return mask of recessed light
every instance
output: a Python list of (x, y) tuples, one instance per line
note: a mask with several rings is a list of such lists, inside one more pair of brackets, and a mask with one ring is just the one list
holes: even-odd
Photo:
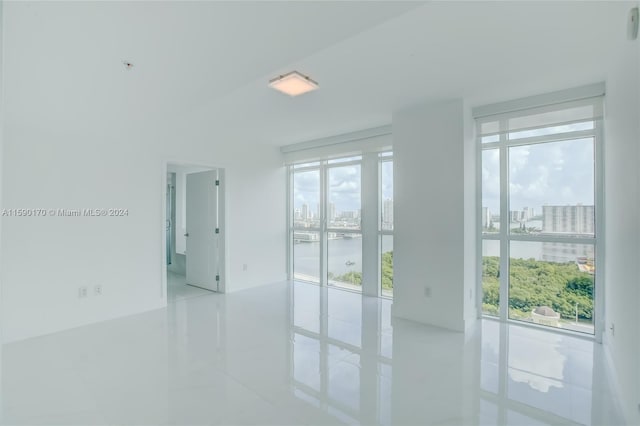
[(283, 75), (281, 75), (269, 81), (269, 87), (293, 97), (318, 89), (319, 87), (318, 83), (313, 80), (309, 77), (302, 74), (296, 71), (293, 71)]

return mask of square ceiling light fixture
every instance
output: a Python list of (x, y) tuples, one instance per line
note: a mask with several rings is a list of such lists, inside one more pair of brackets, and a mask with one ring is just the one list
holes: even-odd
[(296, 71), (293, 71), (283, 75), (281, 75), (269, 81), (269, 87), (293, 97), (318, 89), (319, 87), (318, 83), (313, 80), (309, 77), (302, 74)]

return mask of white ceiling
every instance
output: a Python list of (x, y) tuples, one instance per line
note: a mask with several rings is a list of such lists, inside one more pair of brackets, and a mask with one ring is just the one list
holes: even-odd
[[(200, 117), (215, 134), (235, 139), (281, 145), (390, 123), (392, 110), (426, 100), (464, 96), (472, 104), (487, 103), (605, 80), (608, 52), (615, 37), (624, 37), (627, 5), (622, 2), (344, 2), (173, 2), (4, 2), (5, 93), (7, 118), (20, 122), (108, 126), (108, 122), (163, 120), (177, 116)], [(267, 81), (275, 75), (295, 69), (308, 74), (320, 83), (320, 90), (292, 99), (267, 88)], [(135, 67), (127, 72), (120, 61), (131, 60)]]

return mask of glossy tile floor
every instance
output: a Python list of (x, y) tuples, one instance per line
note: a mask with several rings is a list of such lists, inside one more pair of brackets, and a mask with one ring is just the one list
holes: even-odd
[(3, 346), (2, 356), (2, 424), (278, 424), (344, 424), (445, 425), (506, 424), (620, 424), (604, 373), (601, 346), (590, 341), (487, 320), (478, 322), (477, 330), (468, 336), (398, 320), (391, 321), (389, 300), (362, 297), (354, 293), (299, 283), (282, 283), (227, 295), (213, 293), (173, 301), (167, 308)]
[(196, 287), (187, 285), (185, 276), (169, 271), (167, 273), (167, 298), (168, 302), (174, 302), (178, 300), (205, 295), (210, 295), (211, 291)]

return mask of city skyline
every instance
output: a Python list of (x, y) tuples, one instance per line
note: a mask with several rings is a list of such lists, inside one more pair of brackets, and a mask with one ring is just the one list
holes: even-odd
[[(525, 207), (521, 210), (510, 210), (509, 215), (509, 223), (519, 223), (517, 228), (511, 227), (511, 232), (526, 233), (553, 234), (560, 233), (570, 235), (595, 235), (595, 205), (576, 205), (543, 205), (540, 215), (536, 216), (534, 209)], [(484, 232), (497, 232), (500, 225), (499, 215), (493, 215), (489, 208), (483, 205), (481, 219)]]
[[(594, 147), (592, 138), (511, 147), (509, 149), (509, 194), (511, 210), (521, 209), (525, 207), (532, 208), (541, 215), (543, 205), (594, 205)], [(498, 149), (490, 149), (482, 151), (482, 205), (495, 214), (500, 214), (500, 166)]]
[[(346, 166), (332, 167), (327, 169), (328, 183), (328, 203), (335, 205), (336, 212), (361, 211), (361, 164), (355, 164)], [(316, 211), (320, 203), (320, 176), (319, 169), (296, 172), (293, 175), (293, 210), (301, 209), (305, 203), (312, 211)], [(389, 199), (393, 200), (393, 161), (382, 161), (380, 170), (381, 174), (380, 185), (382, 200)]]

